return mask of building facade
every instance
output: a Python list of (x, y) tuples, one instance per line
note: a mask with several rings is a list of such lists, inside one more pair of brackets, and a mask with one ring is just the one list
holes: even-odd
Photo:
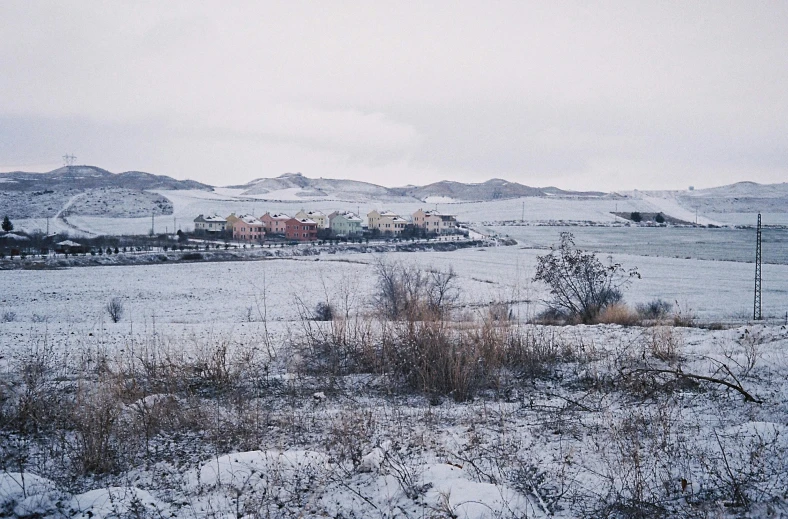
[(295, 218), (300, 219), (308, 219), (314, 221), (317, 225), (317, 229), (325, 229), (329, 227), (329, 221), (327, 216), (323, 213), (319, 211), (311, 211), (307, 212), (301, 209), (295, 216)]
[(224, 233), (227, 228), (227, 219), (217, 215), (205, 216), (201, 214), (196, 218), (194, 220), (194, 229), (196, 234), (219, 234)]
[(333, 235), (340, 236), (352, 236), (362, 234), (362, 228), (363, 220), (353, 212), (333, 212), (328, 216), (329, 222), (329, 226)]
[(251, 215), (242, 215), (244, 216), (239, 216), (233, 225), (233, 239), (238, 241), (262, 243), (266, 234), (263, 222)]
[(378, 212), (376, 209), (367, 214), (368, 222), (368, 229), (371, 230), (378, 229), (383, 234), (391, 234), (398, 235), (404, 230), (407, 220), (390, 211), (386, 211)]
[(431, 233), (444, 234), (454, 232), (457, 226), (456, 215), (453, 215), (436, 211), (424, 211), (420, 209), (413, 214), (413, 225), (422, 228)]
[(307, 219), (290, 218), (286, 223), (285, 237), (290, 240), (303, 241), (313, 241), (317, 239), (317, 223), (311, 220)]
[(259, 219), (263, 222), (267, 234), (286, 235), (286, 223), (293, 218), (283, 213), (277, 213), (271, 214), (267, 212)]

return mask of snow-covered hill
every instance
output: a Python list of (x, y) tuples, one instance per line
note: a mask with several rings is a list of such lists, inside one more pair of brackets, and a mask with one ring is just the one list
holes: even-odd
[(138, 190), (165, 189), (201, 189), (210, 190), (211, 186), (190, 180), (178, 180), (168, 176), (135, 171), (129, 171), (116, 174), (98, 167), (84, 165), (79, 166), (64, 167), (45, 173), (16, 172), (0, 173), (0, 186), (2, 191), (14, 191), (59, 190), (65, 189), (82, 190), (98, 188), (120, 188)]
[(436, 202), (486, 201), (524, 197), (564, 196), (585, 197), (600, 197), (606, 194), (601, 192), (581, 192), (565, 191), (554, 187), (536, 188), (496, 178), (482, 183), (464, 183), (449, 181), (443, 181), (423, 186), (413, 186), (397, 189), (397, 191), (423, 201)]
[(32, 231), (48, 228), (73, 233), (99, 234), (112, 233), (148, 233), (152, 218), (166, 217), (162, 222), (164, 229), (191, 229), (194, 218), (200, 214), (262, 214), (267, 211), (291, 214), (303, 209), (320, 211), (351, 210), (363, 215), (374, 209), (388, 209), (407, 217), (420, 208), (436, 208), (456, 215), (460, 221), (475, 223), (490, 222), (518, 222), (544, 224), (550, 222), (608, 224), (625, 222), (613, 213), (629, 212), (658, 213), (680, 220), (706, 225), (753, 225), (760, 211), (766, 225), (788, 225), (788, 183), (765, 185), (749, 182), (692, 191), (637, 191), (613, 193), (564, 191), (556, 188), (536, 188), (499, 179), (474, 184), (446, 181), (426, 185), (389, 188), (372, 183), (344, 179), (310, 178), (298, 173), (287, 173), (275, 178), (260, 178), (243, 185), (218, 187), (138, 172), (114, 174), (100, 168), (77, 166), (44, 173), (0, 173), (0, 211), (13, 219), (17, 230)]
[(374, 200), (399, 200), (403, 198), (402, 194), (385, 187), (370, 183), (351, 180), (318, 178), (314, 179), (306, 177), (300, 173), (287, 173), (275, 178), (260, 178), (243, 185), (230, 187), (239, 190), (240, 196), (262, 200), (285, 201), (296, 200), (325, 199), (359, 202)]

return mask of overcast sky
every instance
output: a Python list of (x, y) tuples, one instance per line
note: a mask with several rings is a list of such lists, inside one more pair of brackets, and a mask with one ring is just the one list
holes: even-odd
[(0, 170), (48, 171), (62, 165), (61, 156), (72, 151), (79, 164), (92, 164), (113, 171), (140, 170), (224, 186), (296, 171), (311, 177), (351, 178), (391, 186), (449, 180), (477, 182), (498, 177), (534, 186), (607, 190), (707, 187), (745, 180), (767, 183), (788, 181), (788, 2), (659, 1), (587, 2), (332, 2), (210, 2), (14, 1), (0, 2)]

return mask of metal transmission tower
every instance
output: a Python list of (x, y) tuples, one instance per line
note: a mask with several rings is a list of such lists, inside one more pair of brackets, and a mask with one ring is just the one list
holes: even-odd
[(68, 173), (73, 173), (73, 168), (75, 161), (77, 157), (72, 154), (67, 154), (62, 157), (63, 159), (63, 163), (68, 169)]
[(755, 284), (754, 303), (753, 320), (762, 320), (762, 270), (761, 266), (762, 262), (761, 250), (762, 234), (761, 215), (759, 212), (758, 215), (756, 237)]

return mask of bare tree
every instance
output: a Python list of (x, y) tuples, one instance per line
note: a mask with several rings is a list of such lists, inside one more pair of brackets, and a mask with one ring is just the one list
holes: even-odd
[(426, 289), (429, 309), (433, 312), (442, 317), (449, 308), (456, 303), (459, 298), (459, 290), (456, 286), (456, 281), (457, 275), (452, 266), (446, 271), (431, 270), (428, 274), (428, 284)]
[(124, 306), (122, 300), (118, 297), (113, 297), (107, 304), (105, 308), (109, 315), (113, 323), (118, 323), (122, 319), (124, 312)]
[(622, 301), (622, 288), (626, 286), (632, 277), (640, 277), (635, 267), (627, 271), (618, 263), (603, 264), (593, 253), (584, 252), (576, 247), (572, 233), (563, 232), (558, 250), (554, 250), (549, 254), (537, 257), (537, 269), (533, 281), (543, 281), (550, 289), (550, 299), (545, 301), (551, 311), (564, 316), (569, 319), (577, 319), (585, 323), (592, 322), (606, 306)]
[(459, 291), (455, 284), (457, 276), (454, 270), (425, 272), (414, 266), (406, 266), (399, 263), (388, 263), (380, 259), (376, 264), (377, 285), (372, 302), (385, 317), (394, 320), (405, 317), (417, 319), (422, 317), (427, 313), (431, 313), (433, 317), (442, 318), (447, 310), (459, 299)]

